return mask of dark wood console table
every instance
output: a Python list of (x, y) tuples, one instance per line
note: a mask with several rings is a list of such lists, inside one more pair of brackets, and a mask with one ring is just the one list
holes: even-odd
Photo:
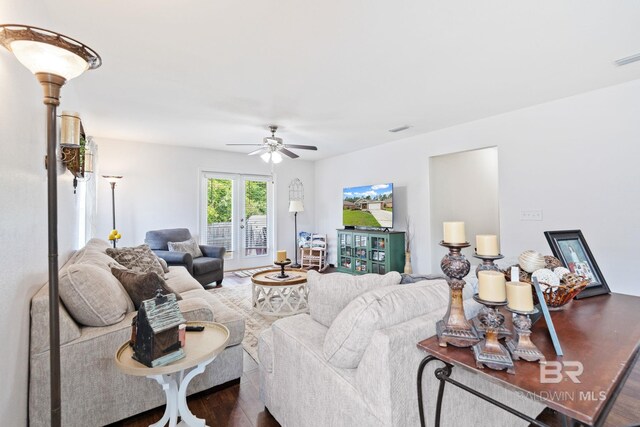
[[(557, 383), (541, 383), (540, 366), (537, 362), (515, 361), (516, 374), (512, 375), (504, 371), (477, 368), (471, 348), (440, 347), (435, 336), (420, 342), (417, 347), (429, 354), (420, 364), (418, 375), (418, 394), (421, 424), (425, 426), (422, 402), (422, 374), (426, 365), (434, 360), (445, 364), (434, 372), (440, 382), (436, 412), (436, 426), (438, 426), (445, 383), (459, 387), (535, 425), (546, 426), (542, 422), (534, 420), (449, 378), (452, 368), (459, 368), (469, 370), (482, 375), (485, 379), (517, 392), (534, 397), (548, 406), (569, 418), (574, 425), (602, 426), (626, 379), (640, 355), (640, 297), (617, 294), (610, 294), (574, 301), (565, 310), (552, 312), (552, 318), (565, 355), (557, 357), (543, 317), (532, 327), (532, 340), (544, 354), (547, 361), (569, 362), (563, 370), (563, 380)], [(573, 382), (568, 374), (580, 369), (570, 362), (581, 362), (584, 370), (579, 377), (580, 383)], [(551, 396), (576, 396), (566, 400), (552, 400)]]

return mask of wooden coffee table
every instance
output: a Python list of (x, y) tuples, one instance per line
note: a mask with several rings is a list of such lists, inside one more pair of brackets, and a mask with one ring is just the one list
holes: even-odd
[[(186, 398), (187, 387), (193, 378), (204, 371), (206, 366), (212, 362), (226, 347), (229, 337), (229, 331), (224, 325), (210, 322), (188, 322), (189, 325), (206, 327), (200, 332), (186, 332), (185, 357), (169, 364), (153, 368), (145, 366), (132, 358), (133, 350), (127, 341), (116, 351), (115, 360), (117, 368), (126, 374), (137, 376), (145, 376), (158, 382), (162, 387), (166, 396), (166, 409), (162, 418), (149, 427), (163, 427), (168, 421), (170, 426), (206, 427), (205, 421), (194, 416), (190, 411), (187, 405)], [(181, 417), (181, 423), (177, 424), (178, 415)]]
[(281, 269), (273, 269), (257, 273), (252, 276), (252, 305), (254, 310), (263, 315), (268, 316), (287, 316), (307, 312), (308, 308), (307, 270), (295, 269), (285, 270), (285, 274), (291, 276), (286, 279), (277, 279), (272, 276), (280, 274)]
[[(427, 364), (433, 361), (445, 365), (435, 370), (435, 374), (440, 383), (437, 400), (436, 417), (438, 426), (445, 384), (452, 384), (495, 405), (500, 406), (498, 402), (449, 378), (452, 369), (463, 369), (475, 372), (487, 380), (539, 401), (562, 414), (572, 422), (593, 426), (602, 425), (640, 355), (640, 297), (617, 294), (610, 294), (574, 301), (565, 310), (552, 312), (551, 316), (564, 352), (564, 357), (557, 357), (543, 317), (532, 327), (532, 340), (545, 356), (551, 375), (541, 375), (541, 365), (536, 362), (514, 361), (516, 375), (490, 369), (478, 369), (472, 352), (468, 348), (440, 347), (435, 336), (418, 343), (418, 348), (428, 353), (418, 369), (418, 395), (421, 424), (425, 425), (422, 403), (422, 373)], [(542, 422), (530, 419), (502, 404), (503, 409), (538, 426), (545, 426)], [(552, 396), (572, 396), (572, 399), (554, 400)], [(557, 366), (562, 367), (561, 379), (555, 372)], [(577, 383), (571, 375), (580, 372)], [(424, 399), (434, 398), (431, 394)]]

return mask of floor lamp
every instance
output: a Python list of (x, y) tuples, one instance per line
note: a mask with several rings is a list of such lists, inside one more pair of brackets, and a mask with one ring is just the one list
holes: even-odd
[(48, 225), (48, 257), (50, 336), (50, 377), (51, 399), (51, 426), (56, 427), (61, 426), (60, 350), (59, 321), (58, 270), (57, 187), (57, 123), (56, 112), (59, 101), (61, 88), (67, 81), (80, 75), (87, 70), (94, 69), (102, 65), (100, 56), (82, 43), (57, 33), (35, 27), (20, 25), (0, 25), (0, 43), (15, 55), (18, 60), (34, 74), (44, 89), (44, 102), (46, 109), (47, 161)]
[(304, 208), (302, 200), (290, 200), (289, 211), (294, 213), (295, 235), (294, 245), (295, 257), (295, 263), (291, 264), (291, 268), (300, 268), (300, 264), (298, 262), (298, 251), (299, 253), (298, 244), (297, 217), (298, 212), (303, 212)]
[(115, 203), (115, 191), (116, 183), (120, 181), (124, 176), (108, 175), (103, 175), (103, 177), (110, 183), (112, 196), (112, 233), (109, 237), (112, 242), (114, 248), (116, 248), (116, 244), (118, 237), (116, 226)]

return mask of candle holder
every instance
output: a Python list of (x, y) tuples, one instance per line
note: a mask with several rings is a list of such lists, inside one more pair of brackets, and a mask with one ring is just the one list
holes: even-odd
[(289, 277), (289, 275), (285, 274), (285, 266), (291, 264), (291, 260), (289, 259), (284, 260), (286, 261), (280, 261), (282, 262), (276, 261), (274, 261), (274, 264), (280, 266), (281, 270), (280, 274), (277, 276), (280, 278), (284, 278), (282, 279)]
[[(476, 253), (474, 257), (483, 260), (483, 264), (478, 265), (475, 273), (477, 278), (480, 271), (492, 271), (503, 272), (493, 261), (504, 258), (504, 256), (500, 254), (496, 256), (479, 255)], [(510, 313), (504, 313), (504, 306), (497, 309), (505, 316), (505, 320), (498, 330), (498, 339), (508, 338), (512, 336), (512, 321)], [(473, 324), (478, 334), (484, 336), (485, 332), (485, 326), (480, 321), (477, 316), (473, 318)]]
[(495, 261), (504, 258), (504, 256), (500, 254), (495, 256), (485, 255), (478, 255), (477, 253), (472, 256), (483, 261), (483, 263), (477, 266), (476, 271), (476, 278), (479, 271), (491, 270), (500, 272), (502, 270), (493, 262)]
[(544, 355), (530, 339), (532, 322), (531, 321), (529, 315), (539, 313), (538, 309), (534, 307), (533, 311), (519, 311), (506, 307), (509, 311), (516, 314), (513, 324), (517, 335), (516, 339), (509, 339), (506, 344), (515, 361), (521, 359), (528, 361), (539, 361), (540, 364), (546, 364), (546, 359)]
[(485, 339), (474, 345), (472, 345), (477, 367), (481, 369), (485, 367), (496, 370), (502, 370), (506, 369), (508, 374), (515, 374), (515, 368), (509, 351), (502, 345), (498, 342), (498, 331), (504, 322), (505, 316), (499, 312), (498, 308), (507, 305), (507, 301), (499, 302), (481, 300), (476, 293), (473, 297), (475, 301), (485, 306), (478, 315), (478, 319), (485, 326)]
[(468, 274), (470, 269), (470, 264), (460, 250), (471, 245), (467, 242), (463, 243), (448, 243), (441, 240), (440, 245), (449, 249), (449, 253), (444, 256), (441, 262), (441, 269), (447, 277), (447, 282), (450, 288), (450, 295), (449, 306), (443, 319), (437, 322), (436, 329), (439, 346), (446, 347), (448, 343), (458, 347), (469, 347), (477, 343), (479, 339), (476, 331), (466, 317), (464, 312), (462, 292), (466, 282), (462, 279)]

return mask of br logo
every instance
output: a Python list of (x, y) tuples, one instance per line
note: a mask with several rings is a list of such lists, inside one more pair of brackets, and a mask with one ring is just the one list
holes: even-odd
[(584, 369), (583, 364), (577, 361), (565, 361), (561, 362), (557, 361), (547, 361), (546, 365), (540, 365), (540, 383), (554, 383), (556, 384), (562, 382), (564, 376), (565, 376), (574, 383), (578, 384), (581, 383), (579, 376), (583, 373)]

